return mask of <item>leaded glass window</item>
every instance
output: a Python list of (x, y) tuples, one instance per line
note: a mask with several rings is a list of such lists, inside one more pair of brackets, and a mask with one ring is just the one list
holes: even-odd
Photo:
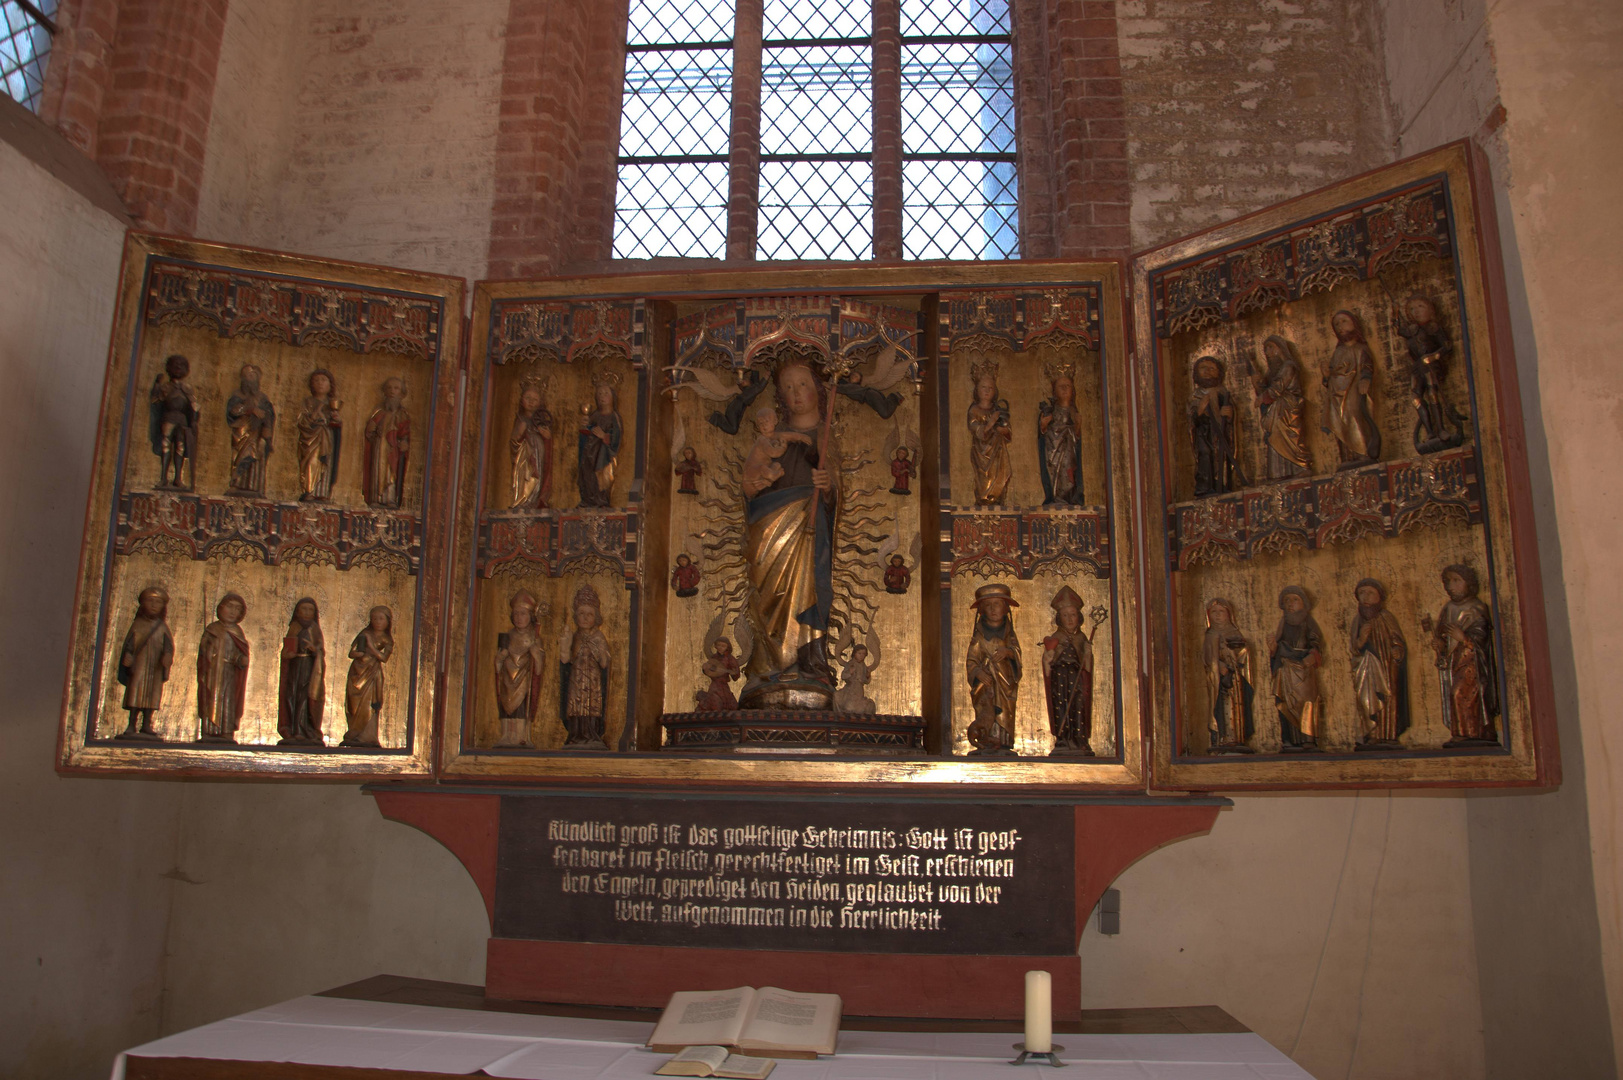
[(4, 84), (6, 94), (37, 114), (40, 108), (46, 65), (51, 49), (57, 0), (0, 0), (0, 79)]
[(903, 244), (907, 258), (1000, 259), (1018, 257), (1017, 198), (1012, 52), (1009, 0), (901, 0), (902, 26), (901, 83), (903, 126)]

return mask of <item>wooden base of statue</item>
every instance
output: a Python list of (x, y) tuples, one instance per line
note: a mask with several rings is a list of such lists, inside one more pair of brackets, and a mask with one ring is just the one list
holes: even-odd
[(736, 747), (811, 748), (907, 751), (924, 749), (925, 720), (917, 716), (844, 713), (824, 710), (779, 709), (754, 709), (746, 710), (663, 714), (660, 722), (666, 733), (665, 749), (684, 751), (718, 751)]
[[(711, 931), (719, 947), (689, 947), (668, 943), (691, 938), (688, 931), (658, 944), (594, 941), (591, 937), (623, 934), (630, 899), (615, 901), (614, 917), (580, 926), (553, 926), (552, 939), (493, 935), (487, 946), (487, 995), (493, 998), (579, 1004), (661, 1007), (675, 991), (766, 985), (842, 995), (847, 1015), (910, 1017), (1013, 1019), (1022, 1016), (1024, 972), (1038, 968), (1052, 973), (1056, 1019), (1076, 1019), (1080, 1010), (1080, 970), (1075, 944), (1101, 894), (1124, 869), (1160, 846), (1209, 831), (1228, 800), (1210, 797), (1174, 799), (1127, 796), (1041, 810), (1063, 824), (1064, 843), (1074, 846), (1074, 861), (1045, 854), (1042, 864), (1071, 863), (1048, 908), (1022, 906), (995, 918), (1031, 926), (1065, 924), (1054, 948), (998, 952), (989, 932), (984, 953), (960, 951), (983, 942), (955, 940), (956, 952), (850, 951), (760, 947), (776, 931), (708, 927), (691, 932), (692, 941)], [(547, 798), (565, 804), (574, 839), (603, 834), (610, 800), (518, 790), (462, 792), (391, 785), (368, 787), (385, 817), (420, 829), (445, 845), (464, 864), (480, 891), (493, 924), (512, 931), (512, 911), (556, 907), (535, 894), (512, 895), (526, 801)], [(723, 820), (745, 828), (806, 812), (803, 798), (775, 803), (757, 796), (752, 803), (735, 803)], [(1030, 811), (988, 798), (982, 802), (954, 804), (960, 822), (975, 813), (992, 827)], [(639, 798), (628, 819), (653, 819), (691, 803)], [(868, 803), (844, 806), (852, 821), (884, 821), (885, 807)], [(943, 804), (919, 800), (908, 808), (926, 818)], [(990, 879), (964, 876), (956, 889), (981, 888)], [(571, 876), (583, 892), (597, 872)], [(610, 868), (603, 879), (626, 880), (627, 870)], [(552, 862), (572, 844), (550, 846)], [(777, 939), (792, 941), (797, 931), (784, 930)], [(499, 884), (510, 894), (499, 904)]]

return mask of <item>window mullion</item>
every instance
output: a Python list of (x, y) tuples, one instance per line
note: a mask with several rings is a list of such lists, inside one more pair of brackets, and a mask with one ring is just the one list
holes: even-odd
[(755, 260), (756, 252), (760, 175), (760, 149), (762, 78), (762, 52), (764, 0), (736, 0), (734, 28), (726, 256), (728, 260)]
[(877, 259), (900, 259), (903, 255), (902, 119), (900, 78), (901, 50), (901, 0), (872, 0), (872, 86), (873, 216), (873, 257)]

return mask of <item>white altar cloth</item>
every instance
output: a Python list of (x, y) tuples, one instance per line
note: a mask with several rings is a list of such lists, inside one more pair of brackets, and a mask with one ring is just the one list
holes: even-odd
[[(668, 1056), (641, 1049), (653, 1026), (647, 1022), (611, 1021), (396, 1004), (309, 995), (170, 1036), (126, 1051), (114, 1063), (111, 1080), (123, 1080), (127, 1056), (184, 1057), (380, 1068), (542, 1080), (625, 1080), (650, 1076)], [(1258, 1035), (1249, 1034), (1057, 1035), (1068, 1070), (1054, 1075), (1065, 1080), (1311, 1080), (1310, 1075)], [(1012, 1080), (1008, 1064), (1018, 1035), (1007, 1033), (948, 1033), (841, 1031), (836, 1055), (812, 1061), (780, 1059), (772, 1080)], [(1050, 1075), (1046, 1065), (1028, 1065), (1031, 1080)]]

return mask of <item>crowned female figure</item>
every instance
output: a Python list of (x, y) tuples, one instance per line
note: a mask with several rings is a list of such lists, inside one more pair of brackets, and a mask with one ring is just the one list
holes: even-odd
[(1069, 585), (1062, 587), (1050, 602), (1054, 612), (1055, 632), (1044, 639), (1042, 665), (1050, 730), (1055, 739), (1053, 753), (1075, 752), (1091, 757), (1092, 709), (1094, 661), (1091, 637), (1083, 626), (1082, 599)]
[(548, 507), (552, 481), (552, 461), (553, 417), (545, 405), (545, 382), (534, 377), (523, 380), (509, 443), (512, 466), (511, 473), (511, 507), (515, 509), (539, 509)]
[(607, 749), (605, 738), (606, 701), (612, 653), (603, 628), (600, 596), (591, 584), (583, 584), (575, 593), (572, 604), (575, 627), (565, 648), (568, 657), (562, 664), (562, 710), (566, 731), (565, 746), (587, 749)]
[(971, 366), (974, 398), (967, 412), (967, 423), (970, 436), (970, 455), (975, 477), (976, 504), (980, 506), (999, 505), (1003, 503), (1012, 475), (1008, 445), (1012, 437), (1008, 403), (998, 397), (998, 366), (995, 361), (988, 360)]
[(1074, 366), (1066, 365), (1047, 365), (1052, 396), (1038, 406), (1039, 461), (1046, 506), (1083, 506), (1085, 502), (1081, 465), (1080, 416), (1075, 404)]
[(754, 636), (748, 664), (751, 679), (740, 695), (744, 707), (830, 708), (835, 679), (828, 660), (826, 639), (833, 600), (832, 567), (837, 490), (837, 455), (824, 440), (828, 390), (804, 357), (784, 359), (774, 374), (779, 432), (805, 437), (785, 440), (777, 469), (751, 475), (742, 482), (746, 508), (745, 554), (750, 582), (749, 623)]
[(618, 411), (617, 385), (620, 377), (617, 373), (600, 370), (593, 375), (594, 401), (593, 406), (583, 406), (578, 433), (578, 457), (577, 478), (581, 507), (608, 507), (615, 475), (617, 457), (623, 438), (623, 424)]

